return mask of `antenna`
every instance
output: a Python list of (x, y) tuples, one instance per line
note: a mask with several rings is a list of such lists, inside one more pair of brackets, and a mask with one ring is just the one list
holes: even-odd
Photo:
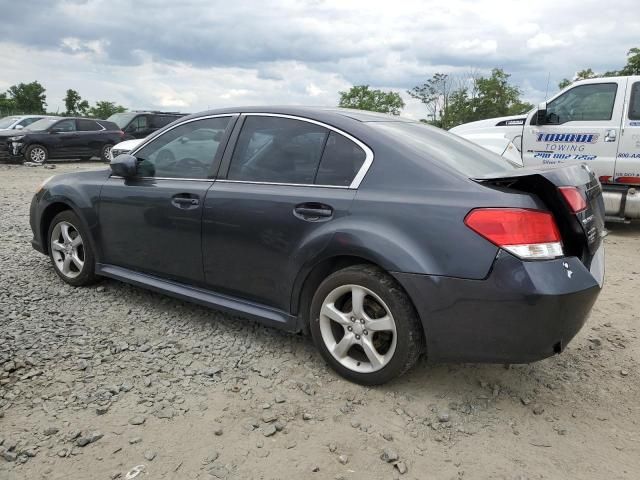
[(548, 75), (546, 87), (545, 96), (545, 101), (548, 97), (548, 91), (550, 79), (550, 72), (549, 70)]

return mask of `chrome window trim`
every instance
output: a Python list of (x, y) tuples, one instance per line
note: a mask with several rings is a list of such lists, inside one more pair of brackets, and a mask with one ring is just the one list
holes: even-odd
[[(212, 183), (217, 180), (212, 178), (207, 179), (197, 178), (186, 178), (164, 177), (133, 177), (133, 179), (138, 180), (168, 180), (189, 181), (208, 182)], [(110, 175), (109, 179), (110, 178), (119, 179), (125, 179), (125, 177), (114, 175)]]
[(215, 182), (226, 183), (251, 184), (258, 185), (289, 186), (296, 187), (317, 187), (322, 188), (345, 189), (349, 190), (353, 187), (349, 186), (330, 185), (316, 184), (288, 183), (280, 182), (252, 181), (238, 180), (218, 179), (215, 179)]
[[(260, 112), (232, 112), (220, 114), (208, 115), (189, 119), (179, 123), (164, 131), (159, 135), (144, 141), (129, 153), (134, 156), (144, 147), (173, 129), (188, 123), (204, 119), (226, 117), (231, 117), (235, 115), (248, 116), (258, 116), (277, 117), (290, 119), (307, 122), (321, 126), (337, 133), (349, 139), (361, 148), (365, 153), (365, 160), (349, 186), (326, 185), (316, 184), (307, 184), (272, 182), (250, 181), (219, 179), (195, 179), (175, 178), (153, 177), (138, 177), (142, 179), (177, 180), (217, 181), (228, 183), (240, 183), (266, 185), (289, 186), (298, 186), (328, 188), (349, 189), (357, 189), (364, 178), (373, 162), (374, 156), (373, 152), (368, 146), (358, 139), (347, 133), (337, 128), (320, 121), (294, 115)], [(112, 176), (112, 178), (121, 178), (123, 177)]]
[[(321, 185), (313, 184), (304, 186), (332, 187), (357, 189), (364, 178), (370, 167), (373, 162), (374, 157), (373, 152), (368, 146), (358, 139), (347, 133), (337, 128), (322, 122), (304, 117), (294, 115), (274, 113), (253, 112), (241, 113), (242, 116), (258, 116), (277, 117), (303, 121), (321, 126), (337, 133), (349, 139), (361, 148), (365, 153), (365, 159), (361, 167), (348, 187), (340, 186)], [(295, 184), (271, 182), (261, 182), (239, 181), (234, 182), (265, 184), (284, 185), (302, 185), (300, 184)]]
[[(234, 115), (238, 115), (238, 113), (226, 113), (222, 114), (208, 115), (190, 119), (184, 121), (179, 123), (164, 131), (160, 134), (151, 138), (147, 138), (139, 145), (134, 149), (130, 151), (130, 154), (134, 156), (137, 152), (150, 143), (160, 138), (170, 131), (176, 128), (185, 124), (200, 120), (208, 119), (212, 118), (229, 117), (233, 117)], [(150, 178), (156, 178), (154, 177), (147, 177)]]

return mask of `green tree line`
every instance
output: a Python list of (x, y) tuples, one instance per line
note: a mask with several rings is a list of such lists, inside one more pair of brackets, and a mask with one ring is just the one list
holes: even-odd
[(124, 112), (127, 108), (110, 101), (97, 101), (94, 105), (90, 105), (88, 101), (83, 99), (76, 90), (68, 89), (64, 101), (66, 110), (62, 113), (56, 112), (47, 112), (46, 90), (37, 80), (29, 83), (21, 83), (11, 86), (6, 92), (0, 93), (0, 116), (19, 114), (45, 114), (69, 116), (82, 116), (105, 119), (115, 113)]
[[(425, 106), (427, 118), (423, 121), (445, 129), (449, 129), (461, 124), (483, 119), (525, 113), (534, 106), (522, 100), (519, 87), (510, 83), (510, 74), (499, 68), (493, 68), (489, 76), (482, 76), (473, 70), (463, 75), (458, 74), (436, 73), (421, 84), (406, 91), (410, 97), (420, 100)], [(349, 90), (340, 92), (339, 106), (399, 115), (405, 104), (400, 95), (396, 92), (372, 89), (367, 85), (356, 85)], [(619, 70), (597, 73), (590, 68), (579, 71), (572, 80), (564, 79), (558, 85), (561, 90), (576, 81), (591, 78), (618, 76), (640, 75), (640, 48), (632, 48), (627, 52), (627, 64)]]

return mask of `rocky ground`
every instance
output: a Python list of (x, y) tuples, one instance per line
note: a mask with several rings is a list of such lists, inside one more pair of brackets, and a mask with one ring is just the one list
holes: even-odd
[(562, 355), (532, 365), (433, 365), (424, 361), (403, 378), (380, 388), (364, 388), (344, 381), (327, 368), (308, 340), (109, 280), (90, 288), (73, 288), (61, 283), (46, 258), (31, 249), (27, 207), (38, 183), (53, 173), (104, 167), (96, 163), (58, 164), (56, 170), (0, 165), (0, 471), (0, 479), (289, 479), (293, 478), (344, 479), (640, 479), (640, 345), (640, 226), (612, 225), (607, 242), (607, 283), (585, 328)]

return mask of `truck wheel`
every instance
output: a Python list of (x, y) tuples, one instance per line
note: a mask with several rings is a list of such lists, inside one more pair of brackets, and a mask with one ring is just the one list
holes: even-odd
[(423, 349), (423, 330), (410, 298), (393, 278), (378, 268), (370, 265), (356, 265), (335, 272), (326, 278), (317, 289), (311, 304), (310, 328), (315, 345), (330, 366), (348, 380), (365, 385), (376, 385), (384, 383), (403, 374), (416, 363)]
[(25, 160), (29, 162), (40, 164), (45, 164), (49, 157), (48, 154), (48, 150), (44, 146), (37, 144), (33, 144), (28, 147), (25, 153)]

